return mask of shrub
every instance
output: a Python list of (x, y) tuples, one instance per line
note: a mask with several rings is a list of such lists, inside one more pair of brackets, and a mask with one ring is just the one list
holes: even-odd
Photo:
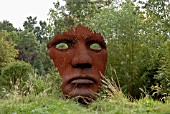
[[(23, 86), (24, 88), (25, 83), (29, 78), (29, 77), (33, 72), (33, 70), (30, 64), (26, 63), (22, 61), (15, 61), (17, 62), (13, 62), (9, 64), (3, 68), (2, 69), (2, 73), (0, 77), (0, 85), (1, 89), (3, 88), (10, 91), (16, 89), (22, 90)], [(18, 88), (15, 88), (16, 87)]]
[(163, 55), (160, 60), (161, 62), (161, 64), (157, 72), (157, 75), (154, 76), (155, 81), (155, 85), (153, 85), (151, 89), (153, 90), (153, 95), (157, 98), (161, 99), (162, 100), (166, 97), (164, 96), (168, 96), (170, 93), (170, 42), (168, 39), (165, 43), (163, 49), (164, 47)]

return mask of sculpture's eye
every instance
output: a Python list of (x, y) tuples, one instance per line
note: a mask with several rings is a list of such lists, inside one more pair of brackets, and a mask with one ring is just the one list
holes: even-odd
[(97, 51), (101, 50), (101, 48), (100, 44), (96, 43), (92, 43), (90, 46), (90, 49)]
[(69, 47), (67, 43), (58, 43), (57, 45), (56, 43), (56, 48), (59, 49), (68, 49)]

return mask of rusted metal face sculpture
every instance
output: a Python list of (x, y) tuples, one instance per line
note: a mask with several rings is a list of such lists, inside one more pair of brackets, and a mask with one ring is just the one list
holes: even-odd
[(83, 97), (90, 98), (94, 99), (96, 95), (99, 91), (102, 83), (101, 81), (103, 77), (106, 67), (107, 58), (107, 54), (106, 45), (103, 38), (99, 33), (93, 32), (88, 28), (82, 25), (79, 25), (75, 28), (70, 28), (68, 32), (64, 32), (60, 35), (55, 35), (54, 39), (50, 42), (48, 44), (48, 49), (50, 57), (53, 61), (56, 67), (57, 67), (62, 78), (62, 90), (65, 95), (69, 98), (80, 96)]

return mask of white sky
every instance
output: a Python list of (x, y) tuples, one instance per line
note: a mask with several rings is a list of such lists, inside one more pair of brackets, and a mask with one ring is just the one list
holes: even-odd
[[(40, 20), (48, 22), (47, 21), (49, 10), (50, 8), (54, 8), (53, 2), (55, 2), (58, 0), (0, 0), (0, 21), (7, 20), (11, 23), (12, 23), (14, 27), (23, 29), (23, 23), (28, 19), (26, 19), (28, 16), (37, 17), (37, 21), (41, 21)], [(59, 0), (63, 6), (64, 3), (63, 0)], [(143, 0), (145, 1), (147, 0)]]
[(28, 19), (26, 19), (28, 16), (37, 17), (37, 21), (41, 21), (39, 20), (45, 21), (47, 20), (49, 11), (50, 8), (54, 8), (53, 2), (55, 2), (58, 0), (0, 0), (0, 21), (7, 20), (11, 23), (12, 23), (14, 27), (19, 28), (23, 28), (23, 23)]

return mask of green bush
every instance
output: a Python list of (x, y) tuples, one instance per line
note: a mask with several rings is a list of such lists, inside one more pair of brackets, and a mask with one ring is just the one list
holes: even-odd
[(168, 41), (170, 40), (166, 41), (164, 47), (164, 51), (163, 55), (160, 60), (161, 62), (161, 64), (157, 72), (157, 75), (154, 76), (154, 78), (156, 81), (155, 85), (152, 86), (152, 90), (154, 91), (153, 95), (165, 97), (163, 96), (166, 96), (170, 94), (170, 41)]
[(30, 64), (26, 63), (22, 61), (15, 61), (17, 62), (13, 62), (9, 64), (3, 68), (2, 69), (2, 73), (0, 77), (0, 85), (1, 89), (3, 88), (10, 91), (15, 89), (22, 90), (22, 89), (26, 83), (26, 82), (29, 78), (29, 76), (33, 74), (33, 70)]

